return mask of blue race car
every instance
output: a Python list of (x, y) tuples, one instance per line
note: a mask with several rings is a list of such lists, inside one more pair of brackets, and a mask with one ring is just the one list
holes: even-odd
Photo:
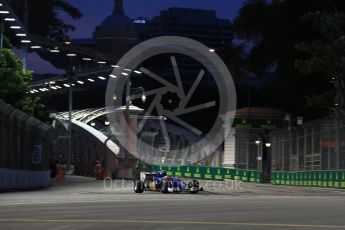
[(137, 193), (142, 193), (144, 190), (149, 191), (159, 191), (163, 193), (174, 192), (185, 192), (196, 193), (203, 190), (199, 185), (199, 181), (195, 180), (192, 180), (186, 183), (181, 179), (167, 176), (165, 171), (154, 173), (140, 172), (140, 180), (135, 181), (134, 186), (134, 191)]

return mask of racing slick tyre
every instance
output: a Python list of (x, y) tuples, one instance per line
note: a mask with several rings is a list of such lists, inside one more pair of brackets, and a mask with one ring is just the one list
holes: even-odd
[(134, 182), (134, 189), (135, 193), (143, 193), (144, 189), (144, 182), (140, 180), (138, 180)]
[(163, 180), (161, 184), (161, 192), (164, 193), (168, 193), (169, 183), (169, 181), (167, 180)]
[(189, 182), (188, 185), (189, 190), (191, 194), (193, 194), (198, 193), (200, 189), (199, 188), (199, 181), (197, 180), (193, 180)]

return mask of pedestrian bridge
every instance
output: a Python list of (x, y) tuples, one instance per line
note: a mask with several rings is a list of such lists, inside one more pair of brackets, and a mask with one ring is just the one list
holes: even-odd
[[(118, 108), (94, 108), (72, 111), (72, 162), (75, 166), (75, 175), (93, 176), (94, 172), (94, 165), (96, 160), (100, 160), (103, 166), (107, 171), (107, 175), (116, 175), (119, 170), (123, 168), (124, 150), (121, 145), (120, 138), (124, 138), (125, 134), (125, 130), (120, 130), (121, 124), (121, 115), (124, 111), (124, 107)], [(211, 155), (207, 155), (202, 153), (194, 153), (192, 145), (199, 140), (197, 136), (188, 130), (179, 126), (167, 123), (166, 125), (170, 141), (170, 147), (165, 144), (160, 125), (159, 117), (140, 116), (141, 109), (134, 106), (130, 106), (130, 110), (131, 114), (130, 119), (135, 119), (134, 125), (145, 119), (145, 125), (141, 130), (137, 130), (135, 145), (129, 148), (128, 168), (134, 168), (138, 159), (150, 164), (165, 164), (186, 165), (198, 163), (202, 165), (218, 165), (220, 162), (218, 151)], [(54, 142), (55, 156), (56, 159), (66, 160), (68, 137), (67, 133), (69, 116), (67, 111), (58, 113), (52, 113), (51, 116), (54, 120), (54, 126), (58, 132)], [(112, 124), (107, 119), (110, 114), (115, 118)], [(172, 149), (182, 151), (175, 151), (171, 152)], [(137, 129), (137, 126), (131, 128)]]

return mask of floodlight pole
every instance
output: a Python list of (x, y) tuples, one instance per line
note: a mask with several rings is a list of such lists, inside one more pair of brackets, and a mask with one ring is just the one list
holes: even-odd
[(67, 162), (67, 170), (70, 170), (71, 168), (71, 164), (72, 146), (72, 117), (73, 99), (73, 87), (72, 85), (74, 77), (75, 70), (75, 66), (73, 64), (73, 59), (71, 56), (71, 64), (72, 68), (71, 69), (70, 78), (68, 102), (68, 112), (69, 116), (68, 123), (68, 143)]
[(0, 13), (0, 51), (1, 53), (3, 49), (4, 39), (4, 26), (3, 17)]
[(129, 117), (130, 113), (129, 109), (130, 105), (130, 98), (131, 80), (129, 75), (126, 80), (126, 100), (125, 117), (126, 126), (125, 124), (126, 129), (125, 132), (126, 143), (125, 141), (124, 156), (124, 172), (125, 172), (128, 166), (129, 142)]
[[(30, 33), (29, 32), (28, 25), (29, 14), (28, 5), (28, 0), (25, 0), (24, 5), (24, 21), (23, 21), (26, 34)], [(28, 49), (28, 45), (24, 44), (22, 44), (23, 57), (22, 62), (23, 60), (22, 70), (25, 71), (26, 71), (27, 67), (27, 61)]]

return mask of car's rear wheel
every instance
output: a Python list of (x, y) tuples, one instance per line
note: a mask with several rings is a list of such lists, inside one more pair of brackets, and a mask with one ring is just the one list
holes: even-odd
[(194, 194), (199, 192), (200, 188), (199, 190), (199, 181), (197, 180), (193, 180), (188, 183), (188, 188), (190, 192), (190, 193)]
[(146, 180), (145, 182), (144, 180), (144, 190), (151, 190), (151, 187), (150, 186), (152, 182), (150, 180)]
[(143, 193), (144, 189), (144, 182), (140, 180), (138, 180), (134, 182), (134, 189), (135, 193)]

